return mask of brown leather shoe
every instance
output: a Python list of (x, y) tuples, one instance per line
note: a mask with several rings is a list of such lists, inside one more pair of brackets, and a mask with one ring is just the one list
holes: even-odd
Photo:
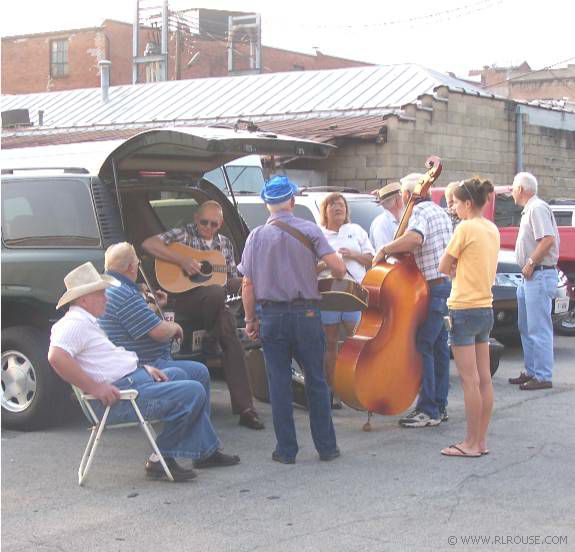
[(523, 384), (533, 379), (533, 377), (524, 372), (521, 372), (519, 376), (514, 378), (509, 378), (508, 381), (511, 384)]
[(216, 450), (212, 455), (206, 458), (199, 460), (194, 461), (194, 467), (200, 469), (210, 468), (217, 467), (227, 467), (236, 465), (240, 463), (240, 457), (236, 455), (231, 455), (225, 454), (218, 450)]
[(248, 410), (240, 414), (239, 421), (239, 425), (255, 430), (261, 430), (265, 428), (265, 426), (259, 418), (257, 413), (253, 410)]
[(552, 388), (552, 381), (539, 381), (533, 378), (528, 381), (520, 385), (519, 388), (522, 390), (537, 390), (548, 389)]
[[(197, 477), (196, 473), (193, 469), (180, 466), (173, 458), (165, 457), (165, 461), (172, 475), (175, 482), (181, 482), (193, 479)], [(167, 479), (167, 476), (160, 462), (161, 461), (151, 461), (148, 459), (145, 464), (145, 472), (148, 477), (154, 479)]]

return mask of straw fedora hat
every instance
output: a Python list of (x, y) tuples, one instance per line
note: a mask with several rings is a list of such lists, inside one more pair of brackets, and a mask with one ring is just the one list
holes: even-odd
[(67, 291), (63, 294), (58, 303), (56, 308), (58, 309), (76, 299), (82, 296), (111, 287), (118, 287), (121, 285), (119, 281), (112, 277), (107, 275), (101, 275), (96, 269), (90, 261), (72, 270), (65, 276), (64, 281)]
[(401, 192), (401, 184), (398, 182), (393, 182), (386, 185), (381, 188), (376, 192), (377, 200), (381, 202), (397, 193)]

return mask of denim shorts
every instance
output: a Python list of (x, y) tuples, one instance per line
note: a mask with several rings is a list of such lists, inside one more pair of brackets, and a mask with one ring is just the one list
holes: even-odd
[(356, 324), (360, 321), (361, 315), (361, 311), (346, 312), (340, 311), (321, 311), (321, 319), (323, 325), (333, 325), (338, 324), (343, 322)]
[(477, 308), (450, 310), (449, 314), (451, 318), (450, 344), (453, 346), (465, 346), (488, 342), (490, 333), (494, 323), (493, 308)]

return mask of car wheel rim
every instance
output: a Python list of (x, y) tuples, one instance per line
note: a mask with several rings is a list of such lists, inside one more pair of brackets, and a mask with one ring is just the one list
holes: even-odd
[(17, 413), (24, 411), (30, 406), (34, 399), (36, 394), (36, 373), (33, 364), (25, 355), (18, 351), (10, 350), (2, 353), (2, 361), (1, 384), (2, 391), (1, 398), (1, 407), (10, 412)]
[(575, 328), (575, 314), (571, 314), (571, 315), (565, 318), (561, 321), (561, 326), (566, 329), (570, 329), (571, 330)]

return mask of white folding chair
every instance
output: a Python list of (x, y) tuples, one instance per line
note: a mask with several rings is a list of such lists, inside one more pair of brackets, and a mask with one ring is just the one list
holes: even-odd
[(72, 387), (84, 414), (92, 425), (91, 429), (91, 433), (78, 470), (78, 481), (80, 486), (82, 486), (90, 468), (98, 445), (102, 434), (105, 428), (113, 428), (131, 427), (139, 425), (143, 430), (147, 437), (151, 445), (154, 452), (158, 456), (162, 466), (169, 480), (174, 481), (173, 477), (155, 441), (156, 435), (150, 421), (145, 420), (136, 402), (138, 395), (138, 391), (133, 389), (125, 390), (120, 390), (120, 400), (130, 401), (136, 415), (139, 421), (135, 422), (111, 424), (106, 425), (111, 406), (107, 406), (101, 418), (98, 418), (89, 401), (98, 400), (93, 395), (85, 394), (77, 387), (73, 386)]

